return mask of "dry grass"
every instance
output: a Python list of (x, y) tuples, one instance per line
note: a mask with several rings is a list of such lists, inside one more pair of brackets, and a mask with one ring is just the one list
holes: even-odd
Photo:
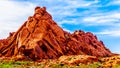
[(23, 61), (7, 60), (2, 60), (1, 58), (0, 63), (1, 61), (0, 65), (0, 68), (120, 68), (120, 55), (116, 56), (109, 57), (99, 58), (93, 56), (83, 55), (73, 55), (71, 56), (62, 56), (58, 59), (44, 59), (37, 62), (31, 61)]

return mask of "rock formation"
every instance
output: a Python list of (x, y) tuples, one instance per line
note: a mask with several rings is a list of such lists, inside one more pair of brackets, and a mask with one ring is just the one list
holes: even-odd
[(52, 59), (60, 57), (62, 55), (81, 55), (79, 54), (85, 55), (89, 55), (102, 57), (107, 56), (111, 56), (112, 54), (104, 45), (102, 41), (98, 41), (97, 37), (93, 35), (93, 34), (89, 32), (85, 33), (85, 32), (80, 30), (76, 31), (72, 34), (68, 32), (65, 31), (60, 27), (52, 20), (52, 16), (47, 12), (45, 7), (37, 7), (36, 6), (34, 15), (29, 17), (28, 19), (16, 32), (10, 33), (10, 36), (6, 39), (4, 39), (0, 40), (0, 56), (10, 57), (14, 57), (18, 55), (19, 55), (35, 60), (44, 59), (48, 59), (46, 58)]

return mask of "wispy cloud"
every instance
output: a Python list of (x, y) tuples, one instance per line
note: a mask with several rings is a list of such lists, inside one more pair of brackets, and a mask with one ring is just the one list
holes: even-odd
[(69, 32), (69, 33), (73, 33), (73, 32), (65, 28), (63, 28), (63, 30)]
[[(93, 5), (91, 4), (94, 4), (98, 2), (99, 1), (92, 1), (78, 0), (63, 0), (65, 1), (61, 0), (55, 1), (52, 0), (48, 1), (50, 0), (45, 0), (46, 3), (47, 1), (47, 7), (49, 7), (48, 10), (52, 15), (55, 19), (57, 22), (58, 20), (58, 25), (59, 24), (61, 24), (61, 22), (59, 22), (59, 21), (63, 21), (62, 22), (63, 25), (63, 22), (65, 18), (65, 17), (70, 16), (67, 18), (71, 17), (76, 16), (83, 16), (83, 13), (86, 13), (86, 11), (84, 12), (80, 12), (83, 10), (83, 11), (88, 9), (83, 9), (85, 8), (87, 8), (91, 6)], [(79, 19), (81, 18), (76, 18), (76, 19), (75, 21), (74, 19), (74, 23), (77, 23), (78, 19)], [(73, 21), (73, 20), (72, 19), (74, 18), (72, 18), (71, 18), (71, 22), (68, 23), (72, 23)], [(65, 21), (64, 23), (66, 23)]]
[(0, 31), (1, 29), (0, 34), (0, 38), (2, 38), (7, 37), (9, 32), (12, 32), (18, 29), (22, 24), (22, 22), (23, 24), (26, 19), (27, 21), (27, 17), (33, 14), (34, 9), (35, 5), (29, 2), (22, 2), (10, 1), (4, 0), (6, 1), (3, 0), (1, 1), (0, 2)]
[(100, 35), (111, 36), (116, 37), (120, 37), (120, 30), (118, 29), (116, 30), (104, 30), (100, 32), (96, 32), (95, 34)]
[(113, 0), (107, 5), (120, 5), (120, 0)]
[(85, 22), (89, 25), (89, 24), (92, 25), (118, 25), (114, 23), (119, 23), (120, 19), (120, 13), (116, 12), (109, 12), (111, 13), (106, 13), (90, 16), (92, 17), (84, 17), (83, 20)]

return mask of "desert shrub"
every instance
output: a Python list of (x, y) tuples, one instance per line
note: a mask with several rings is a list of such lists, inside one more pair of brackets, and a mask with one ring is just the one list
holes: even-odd
[(91, 68), (97, 68), (102, 66), (102, 64), (98, 62), (94, 62), (93, 64), (89, 64), (88, 67)]
[(120, 64), (117, 64), (112, 67), (113, 68), (120, 68)]
[(64, 64), (55, 64), (50, 67), (51, 68), (75, 68)]

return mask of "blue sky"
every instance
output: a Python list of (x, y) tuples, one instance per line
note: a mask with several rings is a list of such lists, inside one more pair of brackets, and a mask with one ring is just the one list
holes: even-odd
[(34, 11), (34, 8), (37, 6), (45, 6), (47, 7), (47, 11), (53, 16), (53, 18), (57, 23), (60, 26), (65, 30), (70, 32), (74, 32), (76, 30), (83, 30), (86, 32), (91, 32), (97, 35), (98, 39), (103, 41), (106, 47), (110, 49), (112, 52), (116, 53), (120, 53), (120, 0), (1, 0), (0, 3), (0, 38), (6, 38), (9, 34), (9, 32), (11, 32), (15, 31), (27, 20), (28, 16), (32, 16)]

